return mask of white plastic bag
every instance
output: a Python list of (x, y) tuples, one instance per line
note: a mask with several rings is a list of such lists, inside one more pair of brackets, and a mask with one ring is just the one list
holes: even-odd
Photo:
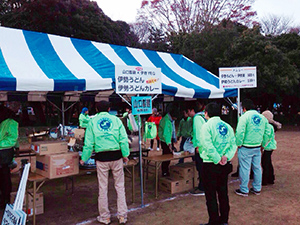
[(188, 152), (192, 154), (194, 154), (195, 150), (195, 148), (192, 142), (192, 140), (189, 136), (189, 138), (187, 138), (183, 146), (183, 150), (186, 152)]

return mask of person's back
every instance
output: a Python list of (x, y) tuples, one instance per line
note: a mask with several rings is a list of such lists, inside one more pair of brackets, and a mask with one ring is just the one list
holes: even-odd
[(228, 188), (228, 175), (232, 170), (232, 166), (230, 161), (233, 157), (236, 151), (236, 147), (233, 129), (230, 125), (220, 119), (220, 113), (221, 115), (220, 106), (216, 103), (212, 102), (207, 105), (205, 109), (205, 118), (207, 121), (202, 127), (200, 133), (200, 141), (201, 145), (199, 148), (200, 155), (203, 160), (202, 171), (201, 175), (203, 182), (205, 192), (206, 202), (209, 218), (209, 222), (206, 224), (228, 224), (230, 205), (229, 207)]
[[(230, 125), (224, 121), (220, 119), (221, 118), (216, 116), (211, 118), (202, 126), (201, 133), (201, 144), (200, 155), (204, 162), (212, 162), (216, 165), (220, 161), (222, 156), (224, 155), (230, 160), (232, 159), (235, 153), (237, 147), (235, 143), (234, 131)], [(211, 142), (214, 145), (210, 145)]]
[(265, 133), (267, 128), (268, 122), (264, 116), (263, 116), (255, 110), (247, 110), (240, 118), (237, 126), (236, 133), (236, 142), (238, 146), (254, 147), (259, 146), (260, 146), (263, 140), (263, 137)]
[(109, 112), (99, 112), (95, 117), (91, 119), (89, 126), (86, 131), (86, 138), (90, 138), (92, 137), (88, 134), (91, 132), (93, 133), (92, 139), (93, 138), (95, 142), (95, 144), (94, 148), (95, 152), (98, 152), (110, 150), (117, 150), (122, 149), (121, 147), (122, 143), (127, 144), (128, 144), (128, 140), (127, 135), (123, 134), (122, 136), (122, 127), (123, 125), (121, 120), (117, 117), (108, 113)]
[(109, 170), (111, 170), (114, 178), (114, 184), (117, 194), (117, 215), (120, 224), (125, 224), (127, 220), (127, 207), (125, 193), (125, 181), (123, 167), (123, 162), (128, 162), (129, 150), (128, 137), (124, 126), (121, 120), (117, 117), (108, 113), (110, 109), (110, 102), (102, 101), (97, 104), (97, 108), (99, 112), (89, 123), (86, 130), (84, 148), (83, 147), (82, 159), (80, 160), (81, 166), (90, 157), (93, 151), (96, 152), (95, 157), (97, 168), (97, 173), (99, 189), (98, 205), (99, 211), (99, 215), (96, 219), (101, 223), (106, 224), (110, 224), (111, 222), (110, 218), (111, 216), (108, 205), (108, 198), (107, 194), (108, 190), (108, 186)]
[[(236, 131), (236, 143), (238, 147), (239, 172), (240, 188), (235, 190), (236, 194), (244, 197), (248, 196), (249, 191), (254, 194), (259, 195), (261, 190), (262, 173), (261, 168), (261, 148), (262, 142), (269, 138), (271, 131), (268, 127), (268, 120), (254, 109), (255, 107), (251, 99), (245, 99), (243, 102), (243, 111), (245, 112), (239, 119)], [(251, 170), (253, 171), (253, 177), (252, 188), (248, 188), (249, 179), (249, 175)]]

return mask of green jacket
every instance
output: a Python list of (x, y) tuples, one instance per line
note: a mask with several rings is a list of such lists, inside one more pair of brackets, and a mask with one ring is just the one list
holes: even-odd
[(201, 139), (201, 147), (199, 148), (199, 152), (200, 156), (203, 160), (203, 162), (212, 162), (217, 165), (220, 161), (222, 156), (226, 156), (229, 162), (234, 156), (237, 148), (235, 141), (234, 132), (231, 126), (225, 122), (221, 120), (219, 116), (216, 116), (209, 119), (202, 127), (200, 135)]
[(195, 148), (201, 146), (200, 133), (202, 127), (206, 122), (204, 117), (199, 113), (200, 114), (196, 114), (193, 118), (193, 130), (192, 141)]
[(89, 115), (85, 114), (83, 114), (81, 113), (79, 117), (79, 126), (85, 128), (87, 128), (88, 122), (89, 124), (90, 119)]
[(129, 150), (128, 137), (125, 128), (123, 124), (119, 118), (106, 112), (100, 112), (96, 116), (92, 118), (87, 127), (85, 134), (85, 140), (81, 159), (86, 162), (90, 158), (93, 151), (97, 152), (112, 151), (121, 150), (123, 157), (128, 157), (130, 153), (129, 154)]
[(193, 122), (192, 118), (188, 117), (187, 119), (182, 118), (179, 124), (177, 135), (177, 137), (181, 137), (181, 136), (186, 138), (188, 137), (192, 137), (193, 128), (192, 124)]
[(263, 140), (268, 140), (268, 136), (269, 136), (271, 131), (268, 127), (268, 121), (264, 116), (260, 114), (255, 110), (248, 110), (240, 117), (238, 123), (236, 131), (236, 142), (237, 146), (241, 146), (252, 147), (260, 146), (262, 144)]
[(167, 145), (171, 144), (172, 136), (172, 132), (173, 128), (171, 118), (169, 114), (166, 114), (161, 120), (159, 124), (158, 135), (161, 141), (166, 143)]
[(275, 139), (275, 133), (274, 128), (269, 122), (268, 126), (271, 131), (269, 136), (268, 139), (269, 140), (264, 140), (262, 144), (262, 146), (264, 149), (265, 150), (275, 150), (277, 147), (277, 143)]
[(18, 135), (18, 124), (15, 120), (11, 119), (6, 119), (0, 123), (0, 150), (14, 147), (17, 145)]

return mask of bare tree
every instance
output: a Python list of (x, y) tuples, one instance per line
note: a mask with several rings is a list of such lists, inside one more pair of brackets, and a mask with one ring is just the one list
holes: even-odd
[(238, 22), (247, 26), (251, 26), (256, 15), (256, 11), (252, 11), (251, 6), (255, 0), (149, 0), (144, 0), (138, 13), (137, 23), (141, 23), (141, 21), (145, 21), (153, 27), (162, 28), (164, 32), (168, 33), (173, 32), (177, 32), (190, 33), (194, 31), (200, 31), (212, 25), (217, 24), (224, 19), (230, 20), (234, 22)]
[(269, 14), (261, 19), (260, 23), (261, 27), (261, 32), (266, 35), (270, 35), (275, 36), (292, 31), (292, 24), (293, 20), (289, 17), (283, 16), (278, 16), (273, 14)]

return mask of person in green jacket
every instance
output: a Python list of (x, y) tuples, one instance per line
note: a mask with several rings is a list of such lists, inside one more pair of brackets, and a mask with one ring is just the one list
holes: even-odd
[(203, 161), (202, 172), (202, 176), (205, 193), (207, 209), (209, 216), (209, 222), (206, 224), (219, 225), (223, 225), (228, 224), (229, 212), (230, 208), (228, 194), (228, 175), (232, 170), (232, 165), (230, 161), (234, 156), (237, 149), (235, 142), (234, 131), (230, 125), (220, 119), (221, 111), (220, 107), (217, 103), (213, 102), (206, 105), (205, 110), (205, 117), (207, 121), (202, 127), (200, 133), (200, 139), (201, 145), (199, 148), (199, 153)]
[(271, 157), (273, 152), (277, 147), (277, 143), (275, 139), (275, 132), (279, 129), (281, 128), (281, 124), (273, 119), (273, 114), (268, 109), (261, 114), (268, 120), (269, 123), (268, 126), (271, 131), (270, 138), (270, 139), (267, 143), (263, 142), (262, 147), (263, 147), (262, 160), (262, 167), (263, 171), (262, 176), (262, 185), (264, 186), (270, 184), (274, 184), (275, 177), (274, 173), (274, 169), (272, 163), (272, 159)]
[(89, 113), (88, 108), (84, 107), (81, 112), (79, 118), (79, 126), (82, 128), (86, 128), (90, 120), (90, 118), (88, 114)]
[(191, 194), (195, 196), (203, 196), (205, 195), (204, 190), (201, 174), (203, 161), (199, 154), (199, 147), (201, 146), (200, 133), (202, 126), (206, 123), (206, 119), (204, 117), (204, 104), (198, 100), (195, 102), (190, 102), (187, 106), (188, 114), (193, 120), (193, 124), (192, 141), (195, 148), (195, 156), (193, 159), (195, 162), (196, 168), (198, 172), (198, 176), (199, 180), (198, 185), (195, 189), (191, 191)]
[(239, 172), (240, 188), (234, 191), (236, 194), (244, 197), (248, 196), (249, 190), (248, 186), (250, 173), (250, 169), (252, 166), (253, 173), (253, 177), (252, 188), (250, 188), (250, 192), (256, 195), (260, 195), (262, 178), (261, 161), (261, 146), (264, 141), (269, 140), (269, 138), (271, 131), (268, 126), (268, 122), (266, 118), (255, 110), (255, 107), (252, 100), (248, 99), (245, 99), (242, 104), (244, 113), (239, 119), (236, 130), (236, 143), (239, 148), (238, 150)]
[[(172, 122), (176, 120), (177, 118), (175, 109), (170, 109), (168, 113), (160, 120), (158, 131), (158, 135), (160, 140), (161, 140), (162, 154), (168, 154), (172, 153), (173, 149), (172, 148), (172, 135), (175, 129)], [(162, 163), (162, 176), (168, 176), (170, 175), (169, 171), (169, 167), (170, 161), (167, 161)]]
[[(187, 139), (192, 137), (193, 127), (193, 119), (190, 117), (188, 115), (187, 109), (184, 109), (183, 112), (183, 118), (180, 120), (177, 133), (177, 141), (178, 139), (178, 142), (181, 137), (180, 147), (180, 151), (184, 151), (183, 146)], [(183, 163), (184, 162), (184, 158), (181, 158), (179, 161), (179, 163)]]
[(8, 108), (0, 104), (0, 190), (1, 194), (0, 201), (0, 209), (4, 209), (6, 204), (10, 203), (10, 195), (12, 188), (11, 176), (10, 169), (9, 165), (10, 165), (13, 159), (14, 153), (14, 147), (16, 146), (18, 138), (18, 123), (14, 120), (15, 116), (14, 112)]
[(84, 146), (80, 162), (81, 165), (91, 157), (93, 151), (95, 151), (95, 156), (99, 188), (98, 206), (99, 210), (99, 215), (96, 219), (101, 223), (108, 224), (112, 223), (110, 219), (111, 215), (108, 206), (108, 199), (107, 195), (108, 189), (108, 184), (109, 170), (111, 170), (114, 178), (114, 184), (117, 194), (117, 206), (119, 223), (124, 225), (127, 221), (127, 213), (128, 211), (126, 203), (124, 179), (123, 162), (128, 163), (129, 150), (128, 137), (124, 126), (121, 120), (117, 117), (108, 113), (110, 109), (110, 104), (106, 101), (101, 101), (96, 105), (99, 113), (94, 117), (91, 120), (88, 125), (86, 130)]

